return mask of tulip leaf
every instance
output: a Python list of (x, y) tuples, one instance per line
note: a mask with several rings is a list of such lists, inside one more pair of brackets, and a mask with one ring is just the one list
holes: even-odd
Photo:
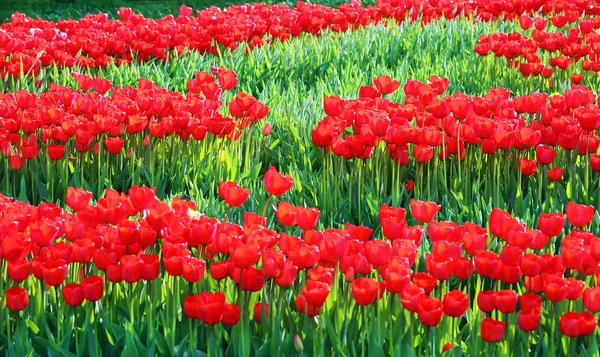
[(403, 342), (401, 346), (401, 351), (400, 355), (404, 357), (413, 357), (415, 356), (413, 348), (406, 342)]
[(25, 324), (33, 333), (37, 335), (38, 334), (40, 330), (38, 326), (31, 320), (29, 319), (25, 319)]

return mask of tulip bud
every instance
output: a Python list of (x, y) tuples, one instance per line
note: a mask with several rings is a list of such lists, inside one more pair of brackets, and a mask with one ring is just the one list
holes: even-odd
[(295, 334), (294, 339), (294, 346), (296, 351), (298, 352), (302, 352), (304, 348), (303, 345), (301, 337), (297, 334)]
[(270, 124), (266, 124), (263, 128), (262, 131), (262, 135), (265, 136), (269, 136), (271, 134), (272, 130), (272, 126)]

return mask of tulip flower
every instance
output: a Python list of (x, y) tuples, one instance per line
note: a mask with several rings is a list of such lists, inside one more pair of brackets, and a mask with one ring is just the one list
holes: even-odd
[(569, 202), (566, 207), (566, 211), (567, 217), (571, 225), (578, 227), (584, 227), (588, 225), (592, 221), (595, 211), (595, 207), (591, 205), (578, 204), (574, 202)]
[(16, 312), (23, 310), (27, 307), (28, 303), (28, 295), (27, 291), (23, 288), (18, 286), (14, 286), (6, 290), (5, 299), (6, 305), (9, 310)]
[(292, 186), (294, 181), (292, 177), (280, 174), (273, 166), (270, 166), (268, 170), (264, 176), (264, 181), (266, 189), (268, 193), (274, 196), (279, 196), (283, 194), (288, 191)]
[(481, 336), (484, 341), (491, 343), (495, 343), (500, 341), (504, 336), (504, 332), (506, 327), (506, 323), (489, 318), (485, 318), (481, 323), (480, 330)]
[(250, 189), (245, 189), (233, 182), (225, 182), (221, 181), (218, 187), (218, 192), (220, 197), (229, 205), (233, 207), (237, 207), (242, 205), (247, 199), (250, 193)]
[(423, 296), (420, 301), (417, 308), (417, 312), (419, 320), (427, 327), (433, 327), (437, 325), (440, 321), (443, 316), (444, 312), (441, 301), (439, 299), (427, 296)]
[(469, 306), (469, 298), (467, 294), (459, 290), (452, 290), (444, 295), (443, 302), (443, 309), (445, 314), (452, 317), (458, 317), (464, 314), (467, 310)]
[(411, 211), (414, 218), (418, 221), (422, 223), (426, 223), (430, 222), (439, 211), (442, 207), (440, 205), (434, 202), (427, 202), (411, 199), (410, 203), (411, 207)]
[(369, 305), (375, 301), (378, 295), (378, 291), (380, 288), (380, 284), (374, 279), (361, 277), (352, 281), (352, 288), (351, 293), (357, 305)]

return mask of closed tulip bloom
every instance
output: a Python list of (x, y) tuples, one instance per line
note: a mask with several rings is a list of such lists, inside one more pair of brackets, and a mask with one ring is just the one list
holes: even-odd
[(68, 271), (68, 267), (66, 262), (62, 258), (57, 260), (52, 260), (48, 261), (43, 264), (43, 278), (46, 284), (53, 286), (60, 285), (64, 280), (66, 276)]
[(14, 286), (6, 290), (5, 296), (5, 300), (7, 308), (12, 311), (17, 312), (23, 310), (27, 307), (28, 303), (28, 295), (27, 291), (23, 288), (18, 286)]
[(480, 310), (486, 313), (492, 312), (495, 309), (496, 305), (495, 298), (496, 300), (496, 293), (492, 290), (490, 290), (480, 291), (477, 297), (477, 303)]
[(414, 156), (416, 161), (422, 163), (426, 163), (430, 161), (433, 157), (434, 152), (432, 147), (428, 145), (415, 145), (414, 148)]
[(481, 323), (481, 336), (483, 340), (490, 343), (494, 343), (498, 342), (503, 339), (505, 329), (506, 327), (506, 323), (489, 318), (485, 318)]
[(551, 237), (560, 235), (563, 229), (564, 225), (566, 221), (564, 214), (558, 212), (556, 213), (541, 213), (539, 217), (538, 226), (541, 232), (546, 235)]
[(73, 283), (63, 285), (62, 290), (63, 297), (67, 305), (75, 307), (81, 305), (84, 299), (82, 288), (81, 284)]
[(504, 290), (499, 290), (495, 295), (495, 306), (501, 313), (507, 314), (515, 311), (518, 299), (518, 294), (513, 290), (508, 289)]
[(423, 296), (420, 301), (417, 308), (417, 312), (419, 320), (427, 327), (433, 327), (437, 325), (440, 321), (443, 316), (444, 312), (441, 301), (439, 299), (427, 296)]
[(443, 305), (444, 313), (449, 316), (454, 317), (458, 317), (464, 314), (469, 306), (469, 298), (467, 294), (459, 290), (453, 290), (444, 295), (443, 301)]
[(544, 165), (548, 165), (552, 163), (553, 162), (556, 155), (556, 150), (548, 146), (542, 145), (538, 145), (536, 148), (536, 159), (540, 164)]
[(279, 196), (283, 194), (289, 190), (292, 186), (294, 181), (292, 177), (280, 174), (273, 166), (270, 166), (268, 170), (264, 176), (264, 181), (266, 189), (268, 193), (275, 196)]
[(82, 293), (84, 298), (89, 301), (94, 302), (100, 300), (103, 294), (104, 288), (104, 280), (101, 276), (97, 275), (93, 275), (84, 279), (82, 283)]
[(600, 312), (600, 287), (595, 287), (593, 288), (589, 287), (584, 290), (583, 295), (583, 303), (586, 309), (594, 313)]
[(567, 287), (567, 294), (566, 299), (573, 301), (579, 300), (583, 294), (583, 290), (585, 286), (585, 282), (572, 277), (570, 277), (566, 279)]
[(597, 321), (596, 317), (588, 312), (568, 312), (560, 316), (559, 327), (562, 334), (571, 338), (576, 337), (583, 335), (588, 335), (592, 334), (595, 330), (597, 326)]
[(253, 308), (254, 318), (255, 322), (261, 323), (262, 321), (262, 316), (263, 312), (268, 318), (269, 314), (269, 304), (265, 302), (265, 303), (256, 302)]
[(210, 264), (209, 269), (210, 274), (213, 279), (218, 281), (223, 279), (227, 277), (227, 263), (223, 261), (219, 262), (215, 262)]
[(554, 302), (559, 302), (563, 300), (567, 297), (568, 292), (566, 279), (558, 276), (554, 276), (550, 275), (552, 276), (548, 276), (544, 279), (544, 283), (542, 287), (543, 291), (546, 295), (546, 298)]
[(304, 296), (309, 305), (317, 307), (322, 307), (330, 291), (330, 286), (322, 282), (318, 281), (308, 280), (305, 287), (301, 289), (302, 296)]
[(368, 261), (376, 268), (388, 263), (391, 252), (391, 247), (390, 243), (379, 239), (375, 239), (367, 241), (364, 245), (365, 249), (365, 254)]
[(262, 289), (265, 283), (265, 280), (263, 271), (254, 267), (252, 267), (243, 270), (241, 276), (242, 274), (241, 286), (242, 290), (256, 292)]
[(231, 326), (236, 324), (239, 322), (240, 318), (241, 310), (240, 306), (239, 306), (235, 304), (231, 303), (229, 304), (225, 304), (223, 308), (222, 320), (223, 324)]
[(535, 309), (541, 309), (542, 307), (542, 298), (541, 296), (531, 292), (527, 292), (519, 297), (519, 303), (522, 310)]
[(547, 173), (548, 177), (551, 181), (559, 181), (562, 179), (563, 175), (563, 169), (561, 168), (550, 168), (552, 169), (548, 169)]
[(522, 331), (528, 332), (536, 330), (539, 327), (541, 316), (539, 307), (534, 309), (524, 309), (519, 312), (517, 319), (517, 324)]
[(8, 277), (15, 282), (20, 282), (26, 280), (29, 276), (31, 272), (30, 261), (19, 258), (14, 260), (9, 261), (7, 268)]
[(578, 204), (574, 202), (569, 202), (566, 207), (566, 211), (567, 217), (571, 225), (578, 227), (584, 227), (588, 225), (592, 221), (595, 211), (595, 207), (591, 205)]
[(374, 302), (377, 298), (380, 285), (375, 279), (362, 277), (352, 281), (352, 288), (351, 293), (357, 305), (363, 306), (365, 305), (369, 305)]

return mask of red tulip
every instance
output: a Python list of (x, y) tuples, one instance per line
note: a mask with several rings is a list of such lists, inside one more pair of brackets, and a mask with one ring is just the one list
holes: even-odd
[(507, 314), (515, 311), (518, 299), (517, 293), (513, 290), (500, 290), (495, 293), (495, 308), (501, 312)]
[(410, 203), (411, 207), (411, 211), (414, 218), (418, 221), (422, 223), (426, 223), (430, 222), (439, 211), (442, 207), (440, 205), (434, 202), (427, 202), (411, 199)]
[(254, 320), (259, 323), (263, 322), (262, 321), (262, 316), (264, 310), (264, 312), (265, 316), (269, 317), (269, 308), (268, 310), (269, 305), (268, 303), (264, 303), (256, 302), (253, 309), (254, 316)]
[(403, 307), (407, 310), (413, 313), (417, 311), (419, 303), (425, 295), (424, 289), (413, 283), (409, 283), (401, 294), (401, 299)]
[(289, 176), (282, 175), (271, 165), (268, 170), (264, 176), (264, 181), (266, 189), (268, 193), (275, 196), (279, 196), (285, 193), (292, 187), (293, 183), (293, 178)]
[(24, 162), (24, 157), (15, 155), (11, 155), (9, 159), (9, 165), (12, 170), (18, 171), (22, 169)]
[(352, 288), (351, 293), (357, 305), (363, 306), (365, 305), (369, 305), (374, 302), (377, 298), (380, 285), (375, 279), (362, 277), (352, 281)]
[(412, 280), (412, 282), (418, 286), (423, 288), (425, 292), (425, 294), (429, 294), (430, 293), (434, 290), (437, 285), (437, 279), (431, 275), (428, 274), (424, 272), (419, 272), (415, 274), (414, 273)]
[(201, 292), (203, 293), (198, 294), (197, 304), (197, 308), (198, 318), (206, 324), (210, 325), (214, 325), (222, 321), (223, 311), (225, 304), (225, 295), (220, 292), (216, 292), (212, 294), (205, 292)]
[(23, 288), (18, 286), (14, 286), (6, 290), (6, 300), (5, 300), (7, 308), (12, 311), (17, 312), (23, 310), (27, 307), (28, 303), (28, 295), (27, 291)]
[(595, 330), (597, 326), (597, 321), (596, 317), (588, 312), (568, 312), (560, 316), (559, 328), (562, 334), (572, 338), (584, 335), (591, 335)]
[(542, 233), (546, 235), (551, 237), (560, 235), (563, 229), (566, 220), (564, 214), (560, 213), (541, 213), (539, 217), (538, 226)]
[(89, 301), (94, 302), (100, 300), (103, 294), (104, 288), (104, 279), (100, 276), (96, 275), (92, 275), (84, 279), (82, 283), (82, 293), (84, 298)]
[(297, 207), (296, 212), (297, 216), (296, 216), (298, 227), (305, 231), (314, 229), (317, 223), (321, 211), (317, 208), (307, 208)]
[(79, 211), (88, 206), (90, 200), (92, 196), (92, 193), (83, 189), (74, 188), (68, 186), (66, 194), (66, 203), (71, 209), (75, 211)]
[(552, 169), (548, 169), (547, 173), (548, 177), (551, 181), (559, 181), (562, 179), (563, 173), (563, 169), (561, 168), (550, 168)]
[(583, 303), (587, 310), (594, 313), (600, 312), (600, 287), (595, 287), (593, 288), (589, 287), (584, 290), (583, 295)]
[(247, 199), (250, 193), (249, 189), (245, 189), (233, 182), (225, 182), (221, 181), (218, 188), (219, 196), (229, 205), (233, 207), (237, 207), (242, 205)]
[(494, 343), (498, 342), (503, 339), (505, 329), (506, 327), (506, 323), (489, 318), (485, 318), (481, 323), (481, 336), (483, 340), (490, 343)]
[(81, 284), (73, 283), (63, 285), (62, 290), (63, 297), (67, 305), (75, 307), (81, 305), (84, 299), (82, 288)]
[(567, 217), (571, 225), (578, 227), (584, 227), (588, 225), (592, 220), (595, 213), (595, 207), (591, 205), (578, 204), (574, 202), (568, 202), (566, 207), (566, 211)]
[(226, 304), (223, 306), (223, 310), (222, 319), (223, 324), (231, 326), (236, 324), (238, 323), (240, 319), (241, 309), (238, 305), (232, 303), (230, 304)]
[(496, 305), (496, 295), (494, 291), (492, 290), (486, 290), (478, 293), (477, 299), (477, 303), (480, 310), (486, 313), (492, 312), (495, 309)]
[(56, 144), (49, 144), (47, 147), (49, 159), (56, 161), (61, 159), (64, 155), (65, 150), (65, 146), (64, 145)]
[(316, 307), (321, 307), (324, 303), (328, 295), (329, 295), (330, 289), (328, 285), (322, 282), (310, 280), (306, 282), (306, 286), (301, 290), (302, 295), (305, 298), (309, 305)]
[(536, 148), (536, 159), (539, 163), (543, 165), (547, 165), (551, 164), (554, 160), (556, 155), (556, 150), (548, 146), (542, 145), (538, 145)]
[(467, 294), (459, 290), (452, 290), (444, 295), (443, 301), (443, 305), (444, 313), (449, 316), (454, 317), (458, 317), (464, 314), (469, 306), (469, 298)]
[(227, 263), (222, 261), (223, 262), (217, 262), (211, 263), (209, 267), (209, 271), (211, 276), (214, 280), (221, 280), (227, 277)]
[(517, 319), (517, 324), (522, 331), (528, 332), (536, 330), (539, 327), (541, 316), (539, 307), (534, 309), (522, 309), (519, 313)]
[(114, 155), (119, 154), (122, 150), (124, 145), (124, 141), (122, 138), (116, 137), (107, 137), (105, 140), (105, 144), (107, 152), (110, 154)]
[(521, 171), (522, 175), (529, 176), (534, 175), (537, 171), (537, 162), (534, 160), (530, 160), (523, 158), (519, 158), (518, 161), (518, 166)]
[(261, 252), (260, 247), (255, 244), (251, 243), (247, 244), (240, 243), (234, 248), (230, 248), (232, 252), (231, 253), (233, 260), (234, 265), (238, 268), (242, 269), (246, 269), (254, 265), (260, 258)]
[(68, 267), (66, 262), (62, 258), (57, 260), (49, 260), (43, 264), (43, 278), (46, 284), (53, 286), (60, 285), (64, 280), (66, 276), (68, 271)]
[(388, 242), (377, 239), (367, 241), (364, 245), (366, 258), (369, 262), (376, 268), (388, 263), (391, 253), (391, 246)]
[(417, 308), (417, 312), (419, 320), (427, 327), (433, 327), (437, 325), (440, 321), (443, 316), (444, 312), (441, 301), (439, 299), (427, 296), (423, 296), (420, 301)]
[(426, 145), (415, 145), (414, 148), (414, 156), (416, 161), (422, 163), (426, 163), (430, 161), (432, 159), (433, 155), (433, 147)]
[(29, 277), (31, 270), (30, 266), (30, 262), (21, 258), (9, 261), (7, 268), (8, 277), (15, 282), (20, 282), (25, 280)]
[(453, 344), (450, 342), (448, 342), (443, 345), (443, 349), (442, 353), (444, 353), (452, 349), (453, 348)]

